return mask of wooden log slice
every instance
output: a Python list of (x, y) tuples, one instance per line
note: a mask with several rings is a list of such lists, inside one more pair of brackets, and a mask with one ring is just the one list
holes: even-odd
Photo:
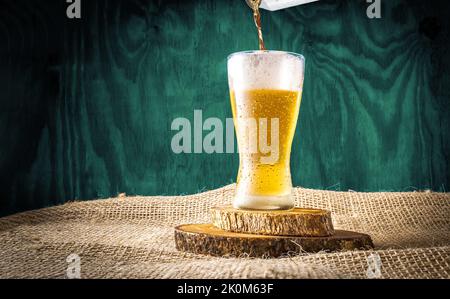
[(216, 207), (211, 209), (212, 224), (220, 229), (228, 231), (257, 234), (287, 236), (331, 236), (334, 232), (330, 212), (325, 210), (315, 209), (294, 208), (289, 210), (244, 210), (231, 207)]
[(237, 257), (241, 256), (260, 257), (278, 257), (284, 255), (301, 253), (303, 252), (336, 251), (362, 249), (369, 249), (374, 247), (371, 239), (369, 235), (348, 231), (336, 230), (334, 235), (325, 237), (302, 237), (261, 235), (238, 233), (221, 230), (210, 224), (187, 224), (175, 227), (175, 238), (176, 248), (181, 251), (218, 256), (233, 256)]

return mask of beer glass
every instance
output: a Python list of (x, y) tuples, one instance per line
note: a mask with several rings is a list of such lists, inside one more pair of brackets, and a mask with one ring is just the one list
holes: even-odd
[(246, 51), (232, 54), (228, 57), (228, 76), (230, 96), (234, 122), (239, 151), (239, 168), (237, 180), (235, 197), (233, 203), (234, 208), (257, 210), (277, 210), (290, 209), (295, 205), (292, 196), (292, 184), (290, 168), (290, 153), (300, 107), (304, 73), (304, 59), (302, 55), (294, 53), (279, 51)]

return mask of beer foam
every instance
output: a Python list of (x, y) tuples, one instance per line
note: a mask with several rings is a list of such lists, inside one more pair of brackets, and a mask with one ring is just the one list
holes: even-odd
[(304, 60), (303, 56), (294, 53), (279, 51), (250, 51), (234, 53), (228, 57), (228, 77), (230, 90), (272, 89), (276, 89), (297, 91), (302, 90), (304, 74)]

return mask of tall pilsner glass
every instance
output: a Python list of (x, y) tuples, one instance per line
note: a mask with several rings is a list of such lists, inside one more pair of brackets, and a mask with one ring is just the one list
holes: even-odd
[(278, 51), (248, 51), (231, 54), (228, 58), (228, 76), (232, 110), (239, 150), (240, 163), (237, 181), (235, 198), (233, 204), (235, 208), (259, 210), (266, 210), (289, 209), (295, 205), (292, 197), (292, 183), (290, 169), (290, 153), (300, 107), (304, 73), (304, 59), (302, 55), (294, 53)]

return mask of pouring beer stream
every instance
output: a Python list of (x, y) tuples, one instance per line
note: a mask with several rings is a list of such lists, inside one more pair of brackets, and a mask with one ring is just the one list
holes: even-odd
[(259, 7), (261, 4), (261, 0), (246, 0), (247, 5), (253, 10), (253, 16), (256, 28), (257, 28), (259, 44), (259, 49), (262, 50), (266, 50), (263, 37), (261, 25), (261, 17), (259, 9)]

